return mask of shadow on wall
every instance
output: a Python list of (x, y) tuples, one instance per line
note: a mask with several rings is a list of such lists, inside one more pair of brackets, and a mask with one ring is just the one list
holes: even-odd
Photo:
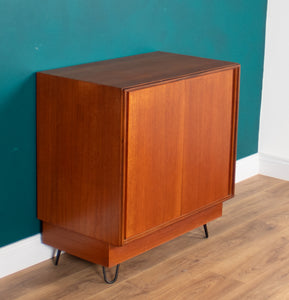
[[(6, 95), (1, 99), (0, 110), (0, 131), (1, 135), (0, 150), (0, 185), (1, 189), (0, 218), (1, 237), (0, 242), (0, 247), (7, 244), (39, 232), (40, 226), (36, 216), (36, 152), (35, 143), (36, 139), (35, 126), (35, 74), (28, 76), (18, 87), (9, 90), (13, 91)], [(14, 202), (17, 198), (17, 203)]]

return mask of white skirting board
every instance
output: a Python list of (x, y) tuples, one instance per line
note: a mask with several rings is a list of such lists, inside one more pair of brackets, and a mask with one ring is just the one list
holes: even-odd
[[(40, 234), (30, 237), (19, 241), (4, 247), (0, 248), (0, 278), (16, 272), (51, 258), (55, 249), (52, 248), (41, 243), (41, 238)], [(236, 176), (235, 181), (239, 182), (255, 175), (259, 173), (259, 154), (255, 154), (236, 161)], [(270, 172), (270, 170), (278, 173), (276, 170), (277, 159), (273, 160), (265, 159), (262, 155), (261, 164), (262, 174), (275, 177)], [(285, 180), (284, 176), (289, 174), (288, 172), (289, 168), (289, 163), (281, 163), (284, 167), (281, 175)], [(286, 179), (289, 180), (289, 175)]]
[(251, 155), (241, 159), (237, 160), (236, 165), (235, 182), (237, 183), (244, 180), (256, 175), (259, 173), (259, 160), (258, 153)]
[(262, 153), (259, 153), (259, 172), (260, 174), (285, 180), (289, 181), (289, 161), (281, 158), (279, 158)]
[(48, 246), (41, 243), (41, 234), (36, 234), (36, 235), (29, 237), (9, 245), (0, 248), (0, 278), (24, 269), (48, 259), (52, 257), (54, 249)]

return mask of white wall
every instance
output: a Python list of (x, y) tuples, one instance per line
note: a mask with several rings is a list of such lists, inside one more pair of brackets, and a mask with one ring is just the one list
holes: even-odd
[(260, 166), (260, 173), (289, 180), (289, 19), (288, 15), (289, 9), (289, 0), (268, 0), (266, 32), (263, 86), (260, 123), (259, 140)]
[(268, 0), (265, 51), (263, 86), (259, 140), (259, 152), (287, 160), (289, 161), (289, 14), (289, 0)]

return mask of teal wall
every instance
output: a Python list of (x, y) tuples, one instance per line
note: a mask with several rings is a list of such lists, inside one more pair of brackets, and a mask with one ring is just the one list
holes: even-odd
[(267, 0), (97, 0), (0, 0), (0, 247), (39, 232), (40, 225), (36, 218), (36, 183), (35, 118), (35, 71), (125, 56), (159, 50), (237, 62), (242, 65), (241, 79), (238, 144), (238, 159), (257, 152), (263, 61), (266, 8)]

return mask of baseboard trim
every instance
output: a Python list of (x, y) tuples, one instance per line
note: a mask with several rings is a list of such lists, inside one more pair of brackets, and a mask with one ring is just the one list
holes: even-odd
[(251, 155), (241, 159), (237, 160), (236, 165), (236, 169), (235, 182), (237, 183), (244, 180), (256, 175), (259, 174), (259, 157), (258, 153)]
[(54, 249), (41, 243), (41, 234), (36, 234), (36, 235), (29, 237), (9, 245), (0, 248), (0, 278), (4, 277), (34, 265), (48, 259), (52, 257)]
[[(46, 260), (52, 258), (55, 249), (41, 243), (41, 237), (40, 233), (35, 235), (27, 238), (6, 246), (0, 248), (0, 278), (4, 277), (29, 267)], [(236, 182), (238, 182), (246, 179), (257, 174), (258, 174), (259, 165), (258, 160), (258, 154), (255, 154), (239, 160), (238, 160), (236, 164)]]
[(289, 161), (281, 158), (279, 158), (262, 153), (259, 153), (259, 164), (260, 164), (259, 168), (259, 172), (260, 174), (285, 180), (289, 181)]

